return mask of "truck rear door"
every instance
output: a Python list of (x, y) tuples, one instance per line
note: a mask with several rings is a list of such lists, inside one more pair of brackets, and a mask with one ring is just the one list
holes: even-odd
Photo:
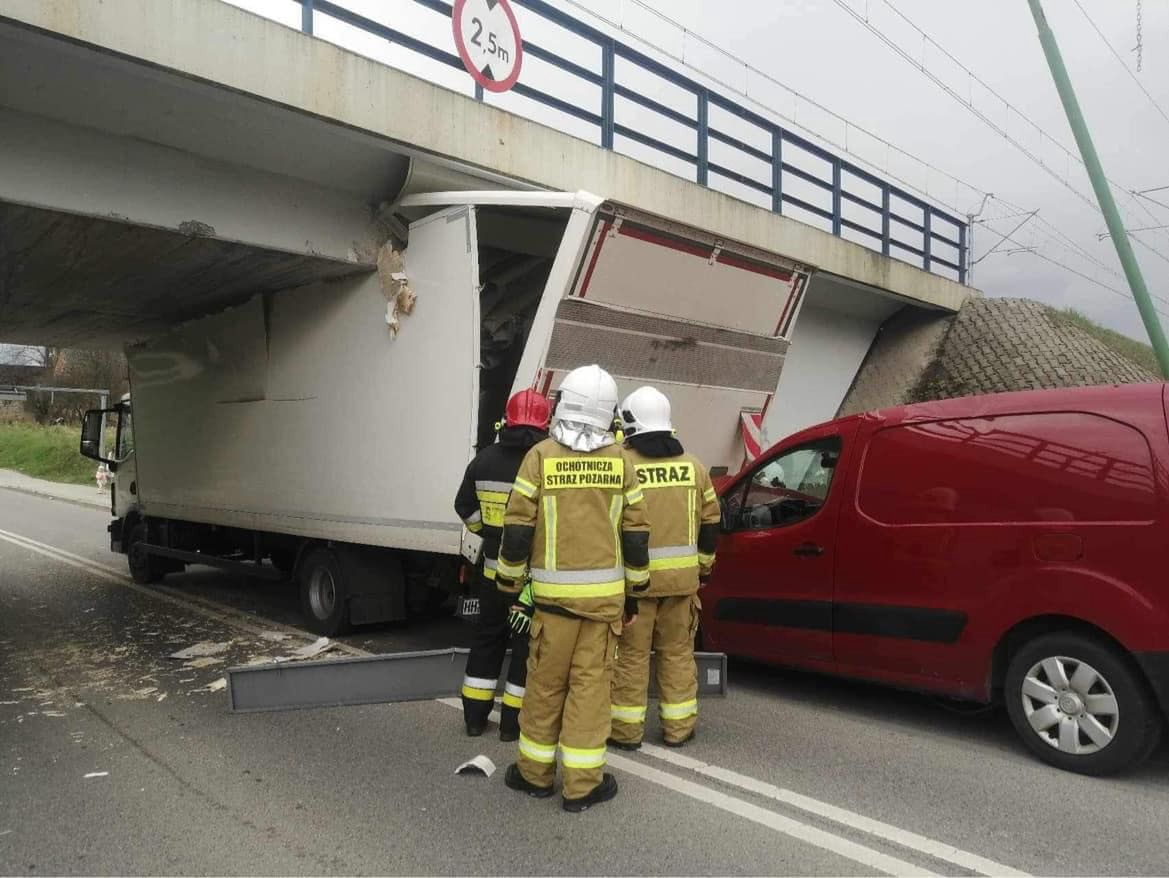
[(776, 255), (721, 240), (700, 229), (680, 225), (607, 201), (594, 211), (581, 247), (571, 240), (571, 226), (562, 246), (576, 249), (576, 263), (556, 307), (535, 386), (549, 392), (570, 369), (595, 361), (616, 377), (622, 395), (647, 382), (659, 387), (672, 400), (675, 426), (683, 443), (709, 466), (736, 471), (744, 461), (741, 427), (743, 413), (764, 412), (777, 386), (788, 345), (788, 335), (798, 313), (809, 274), (804, 267)]

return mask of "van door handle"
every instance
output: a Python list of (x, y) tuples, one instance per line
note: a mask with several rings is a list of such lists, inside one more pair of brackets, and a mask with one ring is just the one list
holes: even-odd
[(822, 556), (825, 551), (823, 547), (813, 543), (805, 543), (798, 546), (794, 549), (793, 554), (800, 557), (815, 557)]

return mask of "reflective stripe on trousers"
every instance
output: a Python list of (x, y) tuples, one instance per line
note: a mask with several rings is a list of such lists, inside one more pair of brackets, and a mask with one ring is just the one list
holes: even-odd
[(465, 676), (462, 685), (461, 694), (468, 699), (479, 701), (493, 701), (495, 696), (496, 681), (490, 679)]
[(697, 715), (698, 711), (697, 699), (692, 699), (675, 704), (659, 703), (659, 715), (662, 720), (674, 720), (683, 719)]
[(517, 686), (511, 683), (506, 683), (502, 701), (505, 706), (518, 709), (522, 707), (522, 703), (525, 692), (525, 687)]
[(646, 717), (647, 709), (645, 705), (638, 706), (620, 705), (614, 705), (611, 705), (611, 715), (612, 719), (619, 721), (633, 724), (644, 723)]

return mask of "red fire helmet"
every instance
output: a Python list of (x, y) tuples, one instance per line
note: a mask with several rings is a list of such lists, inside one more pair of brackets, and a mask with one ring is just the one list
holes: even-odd
[(505, 413), (505, 424), (509, 427), (528, 426), (543, 430), (547, 428), (551, 415), (551, 406), (546, 397), (534, 390), (528, 389), (516, 393), (508, 401)]

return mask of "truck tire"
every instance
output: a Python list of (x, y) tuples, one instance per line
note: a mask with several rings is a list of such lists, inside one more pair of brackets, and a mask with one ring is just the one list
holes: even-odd
[(345, 583), (342, 567), (335, 552), (328, 548), (320, 547), (307, 551), (297, 567), (296, 578), (300, 592), (301, 606), (306, 625), (311, 632), (331, 637), (344, 633), (349, 629), (348, 590)]
[(130, 575), (134, 582), (141, 584), (152, 584), (161, 581), (167, 571), (161, 559), (151, 555), (142, 550), (138, 545), (148, 541), (148, 532), (146, 522), (139, 518), (130, 529), (126, 544), (127, 548), (127, 558)]
[(1161, 739), (1163, 723), (1161, 712), (1143, 677), (1130, 659), (1115, 647), (1096, 639), (1069, 631), (1042, 635), (1026, 643), (1010, 658), (1003, 691), (1009, 717), (1024, 743), (1040, 759), (1058, 768), (1089, 775), (1104, 775), (1135, 768), (1153, 753)]

